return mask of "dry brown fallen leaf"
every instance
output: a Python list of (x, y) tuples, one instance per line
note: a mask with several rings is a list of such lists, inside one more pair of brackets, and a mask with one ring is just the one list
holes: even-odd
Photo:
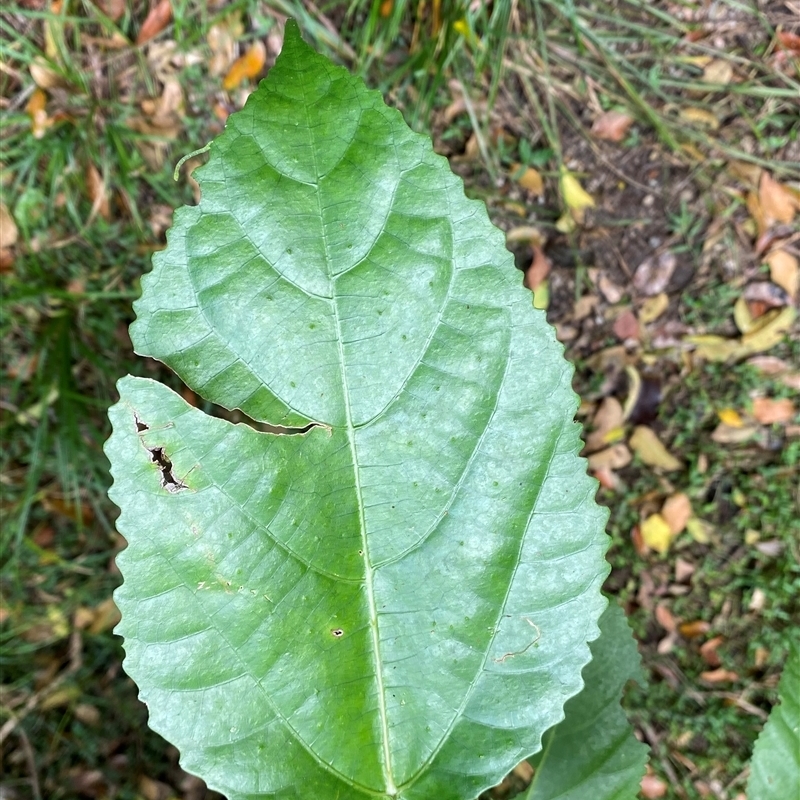
[(620, 469), (630, 463), (632, 457), (628, 448), (621, 442), (588, 456), (589, 468), (593, 471), (604, 469)]
[(102, 13), (104, 13), (111, 21), (116, 22), (123, 16), (126, 6), (126, 0), (95, 0), (95, 3)]
[(266, 62), (266, 48), (260, 40), (255, 40), (246, 53), (234, 62), (227, 73), (223, 81), (223, 89), (229, 91), (239, 86), (244, 80), (254, 78), (260, 73)]
[(594, 121), (591, 130), (592, 135), (599, 139), (615, 142), (619, 142), (623, 140), (634, 120), (632, 116), (626, 112), (611, 110), (603, 113)]
[(625, 309), (615, 320), (613, 324), (613, 332), (620, 340), (625, 341), (631, 340), (638, 341), (640, 336), (640, 328), (638, 320), (635, 313), (630, 309)]
[(236, 58), (236, 43), (242, 36), (244, 32), (244, 27), (241, 14), (233, 12), (227, 15), (210, 27), (206, 36), (206, 40), (212, 52), (208, 65), (209, 75), (216, 76), (224, 74)]
[(110, 204), (107, 189), (104, 181), (98, 169), (93, 163), (89, 163), (86, 172), (86, 181), (89, 198), (92, 203), (93, 209), (96, 207), (97, 211), (102, 218), (107, 221), (111, 219)]
[(758, 433), (758, 428), (752, 425), (730, 426), (722, 421), (711, 434), (711, 440), (720, 444), (740, 444), (748, 440)]
[(657, 467), (669, 471), (680, 469), (682, 465), (680, 461), (668, 451), (652, 429), (646, 426), (641, 425), (636, 427), (629, 441), (629, 445), (644, 463), (650, 466)]
[(639, 264), (634, 273), (633, 283), (637, 291), (648, 296), (657, 295), (665, 291), (677, 265), (677, 259), (672, 252), (667, 251), (650, 257)]
[(692, 517), (692, 509), (691, 502), (688, 496), (684, 492), (679, 492), (672, 495), (665, 500), (661, 510), (661, 515), (668, 525), (673, 535), (676, 536), (683, 532), (689, 519)]
[(611, 280), (605, 272), (601, 272), (597, 280), (597, 287), (606, 300), (613, 305), (620, 301), (624, 293), (622, 288)]
[(768, 425), (778, 423), (782, 424), (791, 421), (796, 414), (796, 410), (793, 402), (788, 398), (782, 398), (776, 399), (764, 397), (758, 397), (753, 400), (753, 415), (757, 421), (763, 425)]
[(660, 601), (656, 606), (654, 612), (656, 620), (661, 627), (668, 632), (674, 632), (677, 628), (677, 622), (674, 616), (666, 604)]
[(525, 272), (523, 281), (523, 285), (532, 291), (536, 291), (547, 278), (551, 270), (551, 262), (544, 253), (541, 247), (537, 245), (532, 245), (533, 257), (530, 265)]
[(593, 430), (586, 436), (586, 452), (592, 453), (613, 442), (609, 438), (609, 434), (622, 434), (624, 421), (622, 405), (615, 397), (610, 396), (603, 399), (596, 412), (593, 419)]
[(708, 666), (712, 668), (716, 668), (720, 666), (721, 660), (717, 653), (717, 649), (724, 641), (724, 636), (717, 636), (708, 640), (701, 645), (699, 649), (701, 656)]
[(698, 638), (705, 635), (710, 629), (710, 623), (703, 620), (697, 620), (683, 623), (679, 627), (679, 631), (682, 636), (687, 639), (691, 639)]
[(770, 275), (772, 282), (786, 291), (791, 300), (797, 300), (800, 286), (800, 265), (797, 258), (785, 250), (778, 248), (770, 252), (765, 259), (770, 269)]
[(136, 45), (140, 46), (152, 39), (167, 27), (172, 18), (172, 9), (170, 0), (160, 0), (148, 13), (143, 23), (136, 40)]
[(738, 681), (739, 677), (737, 673), (732, 671), (720, 668), (714, 670), (702, 672), (700, 676), (701, 679), (709, 683), (732, 682)]
[(642, 796), (647, 800), (657, 800), (666, 796), (668, 788), (665, 782), (653, 774), (647, 774), (642, 778), (640, 786)]
[(734, 73), (732, 65), (727, 61), (720, 59), (712, 59), (706, 66), (703, 72), (702, 80), (707, 83), (720, 84), (729, 84), (733, 78)]
[(764, 217), (764, 221), (766, 228), (777, 222), (782, 223), (790, 223), (793, 219), (797, 206), (797, 202), (791, 192), (784, 186), (773, 178), (767, 172), (763, 172), (759, 185), (758, 197)]
[(15, 220), (5, 204), (0, 201), (0, 247), (5, 248), (13, 247), (16, 243), (18, 238), (18, 229)]

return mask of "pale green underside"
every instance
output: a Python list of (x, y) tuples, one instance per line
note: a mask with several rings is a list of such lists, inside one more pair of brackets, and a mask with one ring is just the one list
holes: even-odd
[[(585, 475), (570, 369), (542, 313), (535, 310), (498, 232), (424, 137), (414, 134), (379, 95), (308, 49), (290, 24), (283, 53), (268, 77), (211, 147), (210, 163), (196, 173), (204, 195), (200, 206), (182, 209), (144, 285), (131, 335), (138, 353), (167, 362), (199, 395), (262, 422), (291, 426), (318, 423), (305, 435), (273, 435), (205, 415), (158, 382), (128, 377), (119, 382), (121, 400), (110, 412), (114, 432), (106, 447), (115, 481), (110, 495), (122, 510), (117, 526), (130, 545), (117, 559), (125, 581), (116, 594), (129, 671), (149, 707), (151, 725), (181, 749), (183, 766), (232, 798), (472, 798), (539, 747), (541, 735), (561, 718), (564, 701), (577, 692), (603, 607), (605, 513), (592, 501), (596, 484)], [(156, 448), (162, 448), (181, 487), (165, 486)]]

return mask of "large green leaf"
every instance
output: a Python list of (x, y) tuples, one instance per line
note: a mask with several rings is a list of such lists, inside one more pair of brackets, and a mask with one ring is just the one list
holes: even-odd
[(773, 708), (763, 730), (756, 742), (750, 768), (750, 776), (747, 788), (747, 800), (800, 800), (800, 640), (790, 641), (790, 651), (778, 688), (779, 704)]
[(524, 800), (636, 800), (647, 759), (647, 747), (637, 740), (620, 703), (625, 684), (632, 679), (644, 685), (637, 648), (623, 611), (615, 603), (611, 603), (600, 619), (601, 636), (591, 644), (592, 660), (583, 670), (585, 685), (581, 693), (569, 700), (565, 707), (565, 719), (544, 735), (542, 751), (529, 761), (535, 769), (534, 779)]
[(207, 416), (158, 382), (128, 377), (121, 381), (107, 449), (115, 482), (110, 495), (122, 510), (117, 526), (130, 545), (117, 559), (125, 582), (117, 592), (128, 670), (150, 709), (151, 726), (180, 747), (183, 765), (232, 798), (471, 798), (540, 746), (541, 735), (560, 719), (565, 700), (577, 693), (603, 606), (605, 515), (593, 502), (595, 483), (584, 473), (570, 369), (542, 313), (533, 309), (499, 232), (430, 145), (359, 81), (308, 49), (291, 23), (279, 61), (211, 148), (209, 163), (198, 172), (203, 202), (178, 212), (167, 244), (144, 283), (131, 335), (138, 353), (164, 360), (202, 397), (287, 430), (276, 433)]

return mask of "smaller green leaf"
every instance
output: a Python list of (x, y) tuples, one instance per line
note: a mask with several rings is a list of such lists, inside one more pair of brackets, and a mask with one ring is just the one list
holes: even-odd
[(790, 651), (779, 686), (779, 704), (774, 707), (764, 728), (755, 744), (747, 791), (748, 800), (793, 800), (800, 797), (800, 646), (796, 643), (790, 643)]
[(565, 719), (544, 734), (542, 751), (528, 760), (535, 769), (535, 777), (523, 800), (584, 800), (632, 800), (637, 796), (647, 757), (647, 747), (638, 741), (620, 704), (623, 688), (629, 679), (644, 684), (639, 655), (630, 629), (621, 608), (612, 602), (599, 620), (600, 638), (591, 644), (592, 660), (583, 670), (584, 689), (565, 704)]

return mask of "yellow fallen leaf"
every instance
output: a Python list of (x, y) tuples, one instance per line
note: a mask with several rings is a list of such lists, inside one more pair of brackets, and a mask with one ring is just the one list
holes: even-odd
[(735, 323), (740, 333), (745, 334), (752, 329), (754, 321), (749, 309), (747, 302), (742, 295), (736, 301), (734, 305), (733, 314)]
[(711, 537), (714, 532), (714, 527), (709, 523), (697, 517), (691, 517), (687, 522), (686, 527), (687, 531), (696, 542), (702, 544), (707, 544), (711, 541)]
[(560, 173), (560, 184), (562, 199), (574, 218), (579, 224), (583, 221), (584, 213), (587, 208), (594, 207), (595, 203), (592, 197), (584, 190), (575, 176), (562, 165)]
[(641, 425), (636, 427), (629, 441), (629, 445), (644, 463), (650, 466), (661, 468), (668, 471), (680, 469), (682, 465), (680, 461), (668, 451), (651, 428)]
[(741, 345), (739, 341), (735, 339), (730, 339), (715, 335), (692, 335), (684, 338), (685, 342), (695, 345), (695, 353), (698, 357), (711, 362), (724, 362), (730, 360), (739, 350)]
[(718, 411), (717, 414), (721, 422), (731, 427), (738, 428), (743, 427), (744, 423), (738, 412), (732, 408), (726, 407)]
[(531, 167), (524, 168), (519, 164), (513, 164), (512, 169), (514, 179), (518, 184), (528, 191), (537, 196), (541, 196), (544, 192), (544, 182), (540, 173), (535, 169)]
[(239, 86), (244, 80), (256, 77), (263, 67), (266, 61), (266, 48), (260, 40), (255, 40), (247, 52), (232, 64), (223, 81), (223, 89), (229, 91)]
[(686, 107), (679, 112), (680, 118), (693, 125), (711, 130), (717, 130), (720, 126), (720, 121), (713, 113), (703, 108), (691, 107)]
[(555, 225), (556, 230), (563, 234), (567, 235), (575, 231), (577, 227), (576, 221), (572, 214), (566, 210), (556, 222)]
[(669, 305), (669, 300), (668, 296), (664, 291), (652, 297), (648, 297), (643, 303), (639, 313), (639, 319), (642, 324), (648, 324), (659, 318), (667, 309)]
[(660, 514), (654, 514), (649, 517), (641, 524), (640, 529), (641, 535), (644, 542), (647, 546), (662, 555), (666, 553), (669, 548), (673, 538), (673, 535), (669, 525)]
[(546, 310), (549, 306), (550, 297), (549, 286), (549, 281), (544, 279), (533, 292), (533, 305), (535, 309)]
[(796, 316), (796, 310), (791, 305), (781, 309), (773, 309), (765, 314), (758, 320), (760, 324), (742, 337), (741, 345), (736, 355), (742, 357), (771, 349), (781, 343), (786, 335), (790, 330)]

